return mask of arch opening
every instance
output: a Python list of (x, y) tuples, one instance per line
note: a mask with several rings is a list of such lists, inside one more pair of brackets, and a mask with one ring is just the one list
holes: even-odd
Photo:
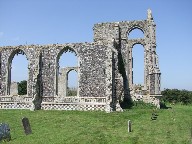
[(128, 39), (135, 39), (144, 38), (144, 32), (141, 28), (137, 27), (136, 27), (132, 29), (128, 32), (127, 37), (128, 35)]
[(10, 95), (27, 95), (28, 93), (28, 62), (27, 57), (23, 50), (19, 50), (14, 51), (10, 56), (8, 60), (8, 69), (7, 86), (7, 94)]
[(76, 70), (72, 70), (68, 72), (67, 75), (67, 91), (66, 96), (77, 96), (77, 83), (78, 85), (77, 81), (78, 75), (77, 76), (77, 71)]
[(140, 90), (144, 88), (144, 80), (145, 76), (144, 71), (145, 66), (144, 65), (144, 49), (143, 45), (139, 44), (135, 44), (132, 48), (132, 83), (134, 86), (135, 87), (139, 88)]
[[(69, 47), (64, 47), (66, 48), (62, 49), (58, 55), (57, 60), (56, 80), (56, 95), (63, 96), (77, 96), (78, 94), (78, 58), (76, 53), (75, 50)], [(74, 95), (75, 94), (77, 95)]]

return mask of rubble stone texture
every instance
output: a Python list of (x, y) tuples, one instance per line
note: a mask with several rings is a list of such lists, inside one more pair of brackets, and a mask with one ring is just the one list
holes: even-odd
[(17, 82), (11, 82), (10, 89), (10, 95), (18, 95), (18, 86)]
[[(39, 45), (30, 45), (8, 46), (0, 47), (0, 109), (43, 109), (48, 110), (52, 109), (67, 110), (105, 110), (106, 112), (122, 110), (119, 103), (127, 98), (132, 97), (135, 101), (138, 94), (135, 84), (133, 84), (132, 59), (132, 49), (135, 44), (141, 44), (144, 48), (144, 83), (139, 93), (143, 101), (154, 104), (159, 108), (160, 85), (161, 75), (158, 63), (158, 57), (156, 53), (156, 34), (155, 30), (156, 26), (152, 16), (151, 10), (148, 10), (148, 15), (146, 20), (136, 21), (127, 21), (108, 23), (99, 23), (94, 25), (94, 42), (90, 43), (71, 43), (61, 44)], [(28, 61), (28, 89), (27, 95), (20, 98), (15, 98), (10, 91), (11, 89), (11, 64), (15, 54), (21, 54), (25, 54)], [(74, 52), (77, 56), (78, 60), (78, 66), (74, 68), (63, 69), (63, 76), (59, 75), (59, 60), (61, 55), (68, 51)], [(78, 81), (77, 96), (71, 97), (66, 97), (66, 74), (72, 69), (77, 71), (78, 75)], [(129, 39), (129, 33), (135, 29), (140, 29), (144, 34), (144, 38), (136, 39)]]
[[(66, 68), (61, 68), (58, 79), (58, 96), (62, 97), (66, 97), (67, 95), (68, 80), (68, 73), (73, 70), (76, 70), (74, 71), (78, 72), (78, 67), (64, 67)], [(77, 95), (78, 97), (78, 94)]]

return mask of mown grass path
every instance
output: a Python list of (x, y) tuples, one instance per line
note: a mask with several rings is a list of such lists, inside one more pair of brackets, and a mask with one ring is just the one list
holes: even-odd
[[(173, 144), (190, 144), (191, 140), (192, 116), (192, 106), (186, 106), (176, 105), (169, 109), (163, 109), (157, 110), (158, 116), (157, 120), (151, 120), (152, 108), (135, 108), (121, 112), (117, 112), (109, 113), (94, 111), (83, 112), (77, 111), (45, 111), (41, 110), (37, 111), (21, 110), (0, 110), (0, 122), (5, 122), (9, 124), (11, 128), (11, 132), (12, 140), (8, 143), (13, 144), (62, 144), (69, 143), (73, 144), (77, 143), (84, 144), (88, 143), (93, 144), (103, 144), (107, 143), (112, 144), (130, 144)], [(26, 136), (24, 133), (21, 121), (22, 117), (28, 117), (31, 125), (32, 130), (32, 134)], [(133, 131), (130, 133), (127, 132), (127, 123), (128, 119), (132, 121), (132, 127)]]

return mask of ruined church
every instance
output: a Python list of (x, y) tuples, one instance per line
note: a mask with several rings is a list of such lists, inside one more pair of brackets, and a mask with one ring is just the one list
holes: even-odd
[[(98, 23), (93, 26), (94, 36), (93, 43), (69, 43), (61, 44), (39, 45), (0, 46), (0, 109), (28, 109), (33, 110), (37, 109), (50, 110), (99, 110), (108, 112), (117, 111), (122, 111), (121, 103), (126, 102), (126, 100), (141, 101), (152, 104), (159, 107), (160, 103), (159, 99), (161, 95), (160, 87), (161, 81), (161, 74), (158, 62), (158, 56), (156, 52), (156, 25), (153, 18), (150, 8), (147, 13), (147, 20), (129, 21)], [(12, 60), (16, 54), (22, 54), (26, 56), (28, 63), (28, 70), (27, 91), (27, 95), (18, 95), (17, 83), (11, 83), (11, 76)], [(140, 85), (133, 83), (133, 58), (132, 54), (133, 46), (140, 43), (144, 49), (144, 83)], [(77, 67), (59, 68), (59, 60), (61, 55), (68, 51), (74, 52), (77, 57), (78, 61)], [(78, 79), (77, 94), (74, 96), (67, 96), (67, 75), (71, 70), (75, 70), (78, 75)], [(144, 36), (143, 38), (135, 39), (130, 39), (129, 36), (130, 32), (135, 29), (139, 29), (143, 32)]]

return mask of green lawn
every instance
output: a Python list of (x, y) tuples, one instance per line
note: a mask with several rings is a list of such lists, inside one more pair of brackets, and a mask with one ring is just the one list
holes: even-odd
[[(37, 111), (21, 110), (0, 110), (0, 122), (5, 122), (9, 124), (11, 128), (11, 132), (12, 140), (8, 143), (25, 144), (49, 144), (47, 143), (53, 144), (57, 143), (59, 144), (72, 143), (70, 144), (80, 143), (84, 144), (88, 143), (92, 144), (107, 143), (111, 144), (112, 143), (117, 144), (121, 143), (130, 144), (185, 144), (191, 144), (192, 140), (191, 136), (192, 122), (192, 106), (186, 106), (176, 105), (169, 109), (161, 109), (157, 111), (158, 115), (157, 120), (152, 121), (151, 118), (152, 108), (147, 108), (143, 109), (139, 108), (134, 108), (130, 110), (123, 112), (118, 112), (108, 113), (96, 111), (81, 112), (79, 111), (45, 111), (41, 110)], [(24, 133), (21, 121), (22, 117), (28, 117), (32, 128), (32, 134), (26, 136)], [(128, 119), (132, 121), (132, 128), (134, 130), (130, 133), (127, 132), (127, 123)]]

